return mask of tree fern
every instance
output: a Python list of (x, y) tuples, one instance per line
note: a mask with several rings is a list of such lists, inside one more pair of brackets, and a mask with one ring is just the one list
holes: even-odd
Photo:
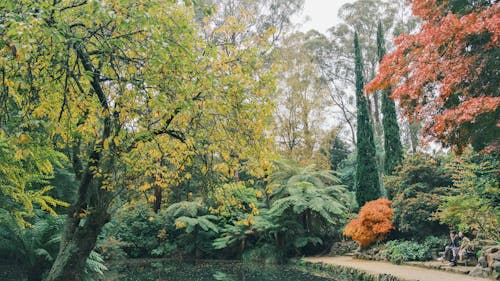
[(282, 227), (273, 229), (275, 236), (283, 241), (285, 236), (290, 236), (291, 240), (287, 239), (284, 244), (297, 248), (304, 248), (307, 244), (316, 245), (323, 240), (319, 237), (321, 229), (334, 228), (340, 230), (346, 220), (347, 213), (354, 207), (354, 195), (346, 190), (344, 186), (338, 184), (340, 181), (332, 171), (326, 170), (318, 170), (312, 165), (303, 168), (290, 161), (276, 161), (277, 170), (271, 177), (271, 184), (278, 186), (272, 196), (271, 207), (268, 213), (271, 221)]

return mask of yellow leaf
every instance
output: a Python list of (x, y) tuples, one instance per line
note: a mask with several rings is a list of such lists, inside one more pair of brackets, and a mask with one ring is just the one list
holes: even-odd
[(108, 139), (105, 139), (103, 143), (103, 147), (105, 150), (109, 150), (109, 143)]
[(151, 185), (149, 183), (145, 183), (139, 187), (139, 191), (145, 191), (150, 189), (151, 187)]
[(19, 144), (26, 144), (30, 142), (30, 138), (28, 134), (24, 133), (21, 133), (18, 138), (18, 140), (17, 140)]

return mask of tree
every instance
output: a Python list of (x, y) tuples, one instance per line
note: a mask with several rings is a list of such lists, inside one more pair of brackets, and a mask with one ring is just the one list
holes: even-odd
[[(80, 280), (85, 261), (94, 247), (100, 230), (110, 219), (109, 208), (117, 197), (126, 190), (149, 191), (154, 185), (165, 189), (191, 177), (184, 170), (193, 155), (219, 155), (228, 164), (227, 177), (233, 179), (242, 163), (256, 175), (263, 170), (258, 168), (268, 150), (259, 148), (268, 145), (265, 133), (272, 108), (267, 97), (274, 89), (274, 76), (271, 68), (267, 67), (260, 54), (267, 49), (268, 34), (253, 38), (247, 38), (242, 45), (220, 44), (218, 40), (206, 42), (195, 25), (193, 7), (180, 2), (156, 1), (133, 2), (109, 0), (68, 3), (64, 1), (3, 1), (0, 5), (4, 27), (1, 31), (0, 52), (2, 79), (2, 99), (9, 97), (8, 105), (19, 109), (22, 125), (37, 124), (47, 135), (47, 141), (54, 150), (63, 152), (73, 165), (72, 169), (78, 182), (76, 199), (69, 207), (58, 255), (46, 280)], [(212, 32), (215, 37), (227, 40), (239, 26), (228, 23)]]
[(470, 143), (476, 149), (499, 149), (498, 135), (500, 135), (500, 128), (498, 122), (500, 115), (500, 98), (498, 88), (498, 57), (500, 41), (498, 22), (500, 5), (494, 1), (434, 1), (412, 0), (413, 13), (422, 19), (423, 23), (418, 33), (410, 35), (404, 33), (395, 40), (397, 48), (383, 59), (376, 78), (366, 86), (368, 91), (380, 90), (392, 85), (393, 89), (392, 97), (399, 100), (405, 115), (420, 121), (424, 124), (424, 131), (433, 139), (454, 147), (459, 152)]
[(166, 209), (165, 214), (167, 223), (171, 225), (175, 225), (177, 232), (182, 232), (174, 237), (176, 241), (175, 246), (179, 248), (185, 247), (184, 251), (188, 253), (194, 252), (194, 257), (199, 259), (204, 251), (211, 249), (208, 245), (212, 239), (215, 233), (219, 232), (219, 227), (215, 224), (218, 218), (217, 216), (208, 213), (208, 209), (200, 199), (195, 201), (183, 201), (172, 204)]
[(340, 181), (330, 170), (317, 170), (314, 165), (303, 167), (299, 167), (296, 163), (290, 162), (276, 162), (279, 168), (271, 177), (272, 179), (271, 184), (276, 186), (273, 189), (271, 214), (279, 215), (287, 211), (289, 208), (302, 219), (303, 228), (310, 233), (315, 225), (313, 220), (315, 215), (325, 220), (331, 224), (338, 225), (344, 218), (347, 211), (353, 207), (351, 193), (346, 191), (343, 185), (339, 185)]
[(354, 41), (355, 63), (356, 87), (357, 121), (357, 138), (356, 175), (355, 181), (356, 193), (356, 199), (361, 207), (364, 203), (379, 198), (380, 194), (380, 187), (377, 163), (376, 158), (376, 152), (373, 134), (373, 130), (368, 111), (366, 97), (363, 93), (364, 83), (363, 74), (362, 57), (357, 34), (355, 32)]
[[(380, 19), (386, 31), (386, 37), (390, 42), (393, 35), (401, 32), (413, 30), (416, 24), (415, 19), (409, 16), (408, 7), (405, 0), (391, 1), (369, 0), (363, 0), (344, 4), (339, 11), (338, 16), (342, 21), (329, 29), (326, 35), (313, 31), (308, 31), (308, 49), (315, 56), (323, 75), (329, 86), (329, 96), (331, 100), (335, 117), (342, 121), (342, 134), (349, 137), (351, 144), (355, 146), (356, 124), (354, 68), (352, 62), (354, 55), (352, 51), (352, 44), (354, 37), (354, 32), (358, 31), (359, 41), (363, 51), (364, 77), (369, 80), (375, 75), (376, 67), (378, 63), (376, 37), (377, 19)], [(381, 128), (379, 120), (380, 110), (380, 98), (378, 94), (369, 96), (369, 108), (376, 135), (381, 136)]]
[(318, 159), (321, 155), (317, 149), (320, 144), (321, 136), (325, 134), (321, 127), (324, 122), (327, 96), (327, 86), (321, 76), (320, 70), (314, 58), (305, 47), (307, 43), (307, 35), (299, 32), (285, 38), (281, 47), (275, 51), (276, 59), (280, 61), (280, 76), (276, 101), (276, 109), (274, 114), (276, 122), (275, 133), (278, 140), (279, 147), (287, 157), (300, 163), (306, 165), (314, 163), (313, 161), (327, 163)]
[[(383, 119), (382, 119), (384, 138), (384, 168), (385, 174), (391, 174), (395, 167), (400, 164), (403, 158), (403, 151), (400, 138), (400, 133), (397, 118), (396, 110), (394, 101), (390, 97), (392, 89), (388, 88), (382, 91), (382, 107)], [(377, 31), (377, 44), (379, 61), (381, 61), (385, 54), (385, 42), (382, 24), (379, 20)]]
[(344, 234), (350, 237), (358, 243), (363, 249), (375, 242), (383, 240), (388, 232), (393, 228), (392, 222), (393, 210), (391, 207), (391, 201), (386, 199), (378, 199), (366, 203), (360, 210), (359, 217), (352, 220), (348, 223), (344, 229)]
[(348, 147), (347, 143), (342, 140), (338, 129), (335, 129), (330, 132), (330, 136), (327, 140), (327, 148), (325, 148), (325, 154), (329, 156), (330, 168), (333, 170), (337, 170), (340, 168), (340, 164), (346, 159), (351, 152)]
[(469, 231), (473, 229), (477, 229), (487, 238), (491, 238), (498, 241), (500, 237), (498, 230), (500, 226), (500, 192), (499, 165), (498, 156), (494, 154), (486, 155), (471, 152), (469, 148), (461, 157), (457, 157), (454, 161), (450, 163), (448, 168), (451, 170), (454, 187), (450, 195), (444, 197), (435, 216), (443, 223), (454, 226), (463, 231)]
[(353, 192), (347, 191), (344, 186), (339, 185), (340, 181), (331, 170), (318, 170), (313, 164), (303, 168), (293, 162), (287, 161), (277, 161), (275, 170), (270, 177), (271, 205), (269, 212), (265, 213), (266, 219), (273, 224), (263, 231), (274, 234), (272, 236), (275, 241), (277, 250), (284, 255), (291, 250), (304, 248), (306, 246), (325, 242), (333, 237), (337, 238), (339, 233), (338, 228), (346, 222), (347, 213), (355, 208), (356, 204)]

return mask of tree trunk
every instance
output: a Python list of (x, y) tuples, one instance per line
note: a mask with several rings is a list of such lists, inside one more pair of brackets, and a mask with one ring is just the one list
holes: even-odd
[(310, 233), (312, 232), (312, 213), (311, 209), (307, 209), (306, 212), (306, 218), (307, 232)]
[[(111, 193), (102, 188), (104, 178), (95, 176), (95, 172), (99, 166), (104, 167), (103, 171), (113, 166), (114, 158), (103, 159), (103, 144), (110, 137), (112, 129), (112, 119), (110, 114), (105, 114), (102, 120), (103, 126), (100, 141), (95, 143), (84, 172), (79, 176), (78, 171), (83, 166), (79, 159), (79, 148), (74, 149), (73, 169), (80, 182), (78, 189), (76, 202), (69, 209), (61, 240), (59, 252), (46, 280), (47, 281), (80, 281), (88, 257), (95, 246), (99, 234), (102, 228), (110, 219), (107, 209), (112, 199)], [(89, 56), (81, 45), (74, 45), (77, 57), (86, 71), (92, 73), (91, 87), (96, 95), (104, 112), (108, 112), (109, 108), (106, 96), (101, 85), (99, 68), (93, 65)]]
[(276, 245), (278, 254), (278, 262), (279, 264), (283, 264), (285, 260), (286, 252), (286, 246), (285, 235), (282, 233), (277, 233), (276, 241)]
[(78, 217), (78, 214), (70, 213), (67, 218), (59, 252), (46, 281), (66, 281), (68, 280), (77, 281), (81, 280), (81, 275), (86, 264), (86, 261), (90, 253), (94, 249), (97, 239), (97, 237), (105, 223), (109, 221), (110, 217), (105, 210), (101, 210), (86, 216), (86, 220), (82, 223)]
[(417, 152), (417, 148), (419, 144), (418, 136), (419, 134), (420, 129), (420, 125), (418, 123), (414, 122), (413, 122), (409, 124), (410, 138), (412, 152), (415, 153)]
[(162, 191), (161, 187), (156, 185), (154, 191), (155, 200), (154, 205), (154, 212), (157, 213), (158, 213), (161, 208), (162, 195)]
[(240, 255), (241, 259), (243, 258), (243, 254), (246, 247), (246, 238), (242, 238), (240, 245)]
[(200, 259), (202, 254), (201, 250), (199, 248), (198, 241), (199, 225), (196, 225), (194, 231), (194, 243), (195, 259)]

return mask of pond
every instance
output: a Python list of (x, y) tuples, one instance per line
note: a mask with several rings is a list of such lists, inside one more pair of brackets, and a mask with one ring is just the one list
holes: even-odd
[(221, 281), (325, 281), (334, 279), (323, 277), (318, 277), (302, 271), (291, 266), (286, 266), (254, 264), (235, 262), (207, 262), (185, 263), (171, 263), (151, 262), (153, 263), (138, 265), (131, 265), (111, 266), (110, 270), (106, 273), (106, 280), (112, 281), (116, 280), (125, 281)]

